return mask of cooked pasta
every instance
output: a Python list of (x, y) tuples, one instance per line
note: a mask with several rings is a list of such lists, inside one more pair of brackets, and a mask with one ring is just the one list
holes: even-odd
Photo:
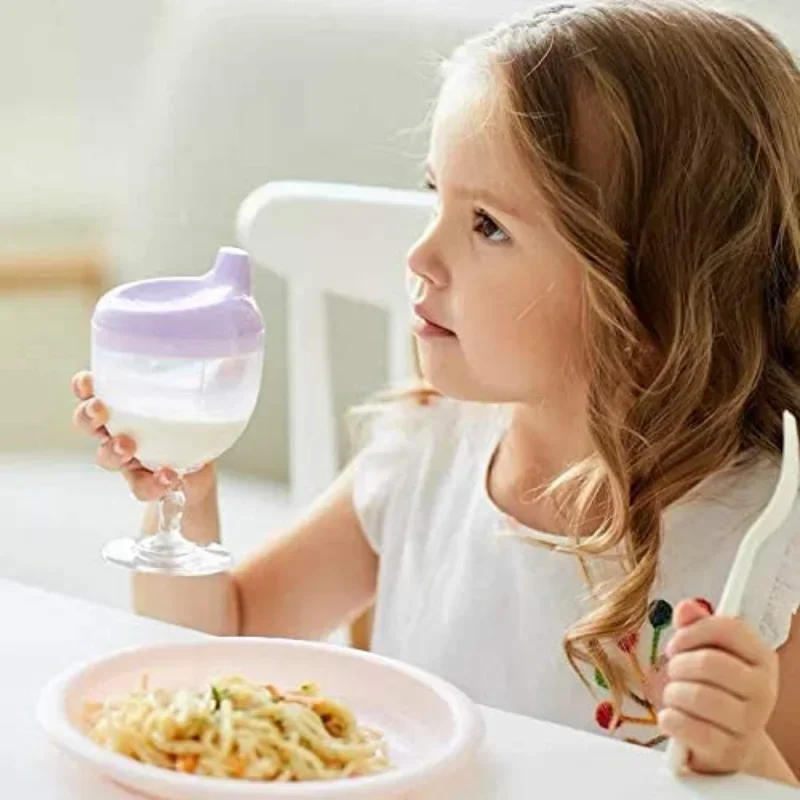
[(390, 767), (382, 734), (358, 725), (353, 713), (344, 705), (322, 696), (316, 684), (305, 684), (284, 694), (271, 685), (261, 685), (242, 677), (229, 676), (215, 680), (203, 691), (150, 689), (145, 677), (139, 691), (100, 703), (86, 704), (88, 736), (99, 745), (147, 764), (198, 775), (268, 781), (302, 781), (356, 777), (378, 773)]

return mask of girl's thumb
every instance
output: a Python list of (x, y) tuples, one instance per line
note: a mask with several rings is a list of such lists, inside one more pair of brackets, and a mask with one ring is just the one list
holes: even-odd
[(695, 599), (681, 601), (677, 606), (674, 615), (674, 623), (677, 628), (685, 627), (692, 624), (705, 617), (712, 614), (706, 603)]

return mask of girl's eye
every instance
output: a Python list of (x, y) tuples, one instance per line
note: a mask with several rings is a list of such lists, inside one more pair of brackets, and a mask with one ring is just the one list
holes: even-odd
[(479, 210), (475, 212), (475, 218), (473, 230), (489, 241), (497, 243), (509, 242), (510, 238), (497, 224), (489, 215)]
[[(435, 195), (437, 192), (437, 187), (429, 177), (425, 177), (422, 187), (425, 191), (433, 192)], [(432, 213), (433, 218), (434, 217), (438, 216), (439, 210), (439, 201), (437, 196)]]
[[(502, 243), (510, 241), (508, 234), (484, 211), (478, 209), (474, 213), (473, 231), (480, 234), (488, 241), (495, 243)], [(426, 190), (436, 192), (438, 189), (430, 177), (426, 177), (423, 185)]]

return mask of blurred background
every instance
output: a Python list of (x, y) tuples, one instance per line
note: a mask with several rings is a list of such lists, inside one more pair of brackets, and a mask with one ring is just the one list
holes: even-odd
[[(197, 274), (209, 268), (218, 245), (233, 243), (236, 207), (252, 189), (270, 180), (292, 178), (417, 188), (426, 144), (423, 123), (436, 93), (437, 59), (466, 36), (537, 0), (224, 0), (4, 0), (0, 22), (0, 378), (0, 500), (9, 521), (0, 539), (0, 577), (13, 577), (118, 605), (127, 603), (126, 579), (98, 561), (101, 542), (135, 525), (140, 511), (119, 480), (92, 467), (91, 445), (72, 431), (69, 376), (88, 364), (89, 320), (94, 302), (104, 290), (120, 282), (161, 275)], [(264, 269), (257, 275), (257, 298), (267, 320), (268, 346), (262, 397), (249, 431), (223, 462), (229, 474), (224, 490), (237, 517), (228, 525), (248, 548), (285, 512), (282, 488), (288, 476), (285, 286)], [(337, 409), (344, 411), (385, 381), (385, 321), (378, 311), (331, 300), (328, 319)], [(797, 0), (729, 0), (724, 6), (747, 12), (774, 28), (796, 50), (800, 43)]]

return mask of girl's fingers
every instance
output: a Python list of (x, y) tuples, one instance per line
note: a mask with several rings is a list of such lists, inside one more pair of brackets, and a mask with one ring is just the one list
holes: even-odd
[(721, 650), (712, 649), (679, 653), (667, 663), (667, 673), (670, 681), (691, 682), (713, 686), (725, 690), (742, 700), (747, 699), (756, 694), (758, 672), (739, 658)]
[(664, 708), (659, 714), (658, 718), (660, 730), (663, 734), (681, 741), (691, 751), (690, 766), (696, 771), (710, 773), (724, 773), (737, 771), (741, 766), (748, 747), (748, 739), (734, 736), (721, 729), (688, 713), (671, 708)]
[(105, 425), (108, 420), (108, 413), (103, 403), (98, 398), (91, 398), (79, 404), (74, 413), (73, 420), (75, 427), (84, 432), (91, 435), (106, 435), (104, 429)]
[(159, 473), (155, 474), (140, 465), (138, 461), (134, 461), (135, 466), (128, 466), (122, 471), (134, 496), (139, 500), (145, 502), (151, 502), (159, 500), (173, 484), (170, 476)]
[(167, 468), (162, 468), (155, 473), (156, 477), (163, 486), (170, 488), (177, 486), (180, 482), (180, 479), (178, 475), (173, 469)]
[(680, 711), (721, 729), (732, 736), (743, 736), (749, 731), (747, 715), (748, 704), (722, 689), (694, 682), (670, 681), (665, 688), (663, 694), (663, 703), (665, 707)]
[(116, 438), (109, 438), (98, 448), (96, 456), (96, 462), (104, 469), (112, 471), (116, 471), (121, 469), (134, 459), (136, 448), (133, 440), (125, 436), (121, 436)]
[(674, 611), (673, 622), (676, 628), (681, 628), (693, 624), (701, 619), (710, 615), (709, 610), (702, 604), (696, 600), (684, 600), (677, 604)]
[(99, 437), (103, 440), (97, 451), (96, 461), (102, 468), (112, 471), (121, 471), (134, 496), (141, 501), (150, 502), (158, 500), (172, 487), (177, 484), (177, 475), (173, 472), (165, 470), (155, 474), (141, 465), (135, 457), (136, 443), (128, 436), (111, 437), (105, 426), (108, 420), (108, 411), (102, 402), (94, 396), (94, 388), (92, 374), (86, 370), (76, 374), (72, 380), (72, 391), (81, 402), (74, 413), (74, 422), (76, 427), (86, 433)]
[(80, 371), (72, 378), (72, 391), (79, 400), (88, 400), (94, 395), (94, 391), (92, 375), (89, 371)]
[(740, 658), (753, 666), (765, 664), (768, 649), (748, 624), (737, 618), (714, 615), (707, 617), (677, 631), (667, 647), (667, 654), (670, 659), (680, 653), (706, 648), (715, 648), (720, 649)]

